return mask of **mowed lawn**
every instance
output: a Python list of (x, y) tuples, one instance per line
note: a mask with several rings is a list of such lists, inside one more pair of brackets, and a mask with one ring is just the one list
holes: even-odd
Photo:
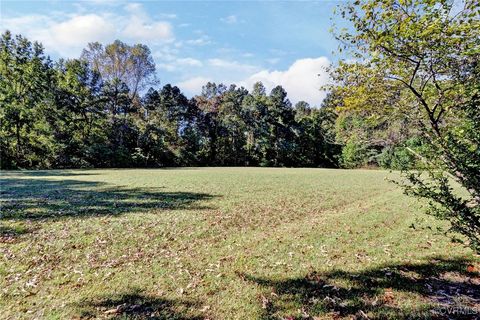
[(446, 306), (462, 307), (471, 311), (480, 310), (479, 258), (468, 249), (452, 242), (436, 229), (440, 225), (422, 213), (420, 201), (403, 196), (401, 189), (388, 180), (398, 178), (397, 174), (376, 170), (351, 170), (252, 168), (187, 168), (183, 169), (4, 171), (1, 178), (0, 319), (63, 319), (96, 318), (135, 319), (269, 319), (408, 318), (442, 318)]

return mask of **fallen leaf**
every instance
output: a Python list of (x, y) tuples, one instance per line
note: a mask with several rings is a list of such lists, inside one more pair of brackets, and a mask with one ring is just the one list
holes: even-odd
[(209, 310), (210, 308), (210, 306), (209, 305), (205, 305), (201, 310), (200, 308), (200, 312), (205, 312)]
[(116, 308), (112, 309), (110, 309), (104, 312), (104, 314), (114, 314), (118, 313), (118, 309)]
[(390, 303), (392, 303), (394, 300), (394, 296), (392, 288), (386, 288), (383, 297), (383, 302), (387, 304)]
[(366, 320), (369, 319), (369, 318), (366, 313), (361, 310), (360, 309), (356, 315), (356, 319), (362, 319)]
[(270, 302), (266, 297), (262, 295), (261, 297), (262, 299), (262, 307), (263, 309), (267, 309)]

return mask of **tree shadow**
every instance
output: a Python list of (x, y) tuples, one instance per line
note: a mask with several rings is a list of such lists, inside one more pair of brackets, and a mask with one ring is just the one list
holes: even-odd
[(92, 172), (87, 169), (84, 169), (80, 172), (73, 172), (70, 170), (61, 170), (57, 169), (55, 170), (16, 170), (2, 171), (1, 174), (2, 177), (8, 177), (13, 175), (17, 176), (30, 177), (37, 177), (60, 176), (65, 177), (80, 176), (87, 176), (98, 175), (98, 173)]
[(175, 299), (175, 300), (156, 297), (144, 294), (139, 290), (133, 290), (130, 292), (102, 296), (86, 301), (81, 302), (77, 306), (80, 310), (80, 317), (85, 319), (92, 318), (125, 319), (134, 319), (181, 320), (189, 319), (194, 320), (206, 319), (207, 314), (201, 311), (202, 305), (196, 302)]
[(0, 204), (0, 219), (20, 220), (29, 219), (34, 220), (55, 219), (72, 217), (76, 218), (106, 215), (118, 215), (126, 213), (143, 212), (150, 210), (180, 210), (209, 209), (209, 208), (198, 203), (215, 197), (205, 193), (179, 192), (169, 192), (159, 191), (163, 188), (140, 188), (114, 187), (102, 182), (83, 181), (70, 179), (66, 180), (58, 180), (18, 178), (9, 177), (1, 181)]
[(32, 232), (32, 228), (27, 228), (23, 226), (5, 226), (1, 224), (0, 225), (0, 243), (13, 243), (19, 236)]
[[(468, 270), (469, 261), (461, 259), (447, 259), (435, 258), (427, 262), (415, 264), (391, 264), (356, 272), (338, 270), (322, 273), (312, 272), (301, 278), (279, 280), (240, 274), (242, 278), (267, 288), (270, 294), (263, 296), (261, 301), (263, 309), (262, 319), (311, 319), (315, 317), (328, 316), (332, 318), (396, 319), (480, 319), (480, 281), (479, 272)], [(396, 296), (404, 293), (417, 295), (415, 304), (407, 305)]]

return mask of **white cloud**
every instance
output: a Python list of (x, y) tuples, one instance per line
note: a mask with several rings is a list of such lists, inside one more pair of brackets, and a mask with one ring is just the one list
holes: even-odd
[[(259, 71), (260, 67), (248, 64), (241, 63), (234, 60), (228, 60), (217, 58), (208, 59), (200, 66), (196, 61), (186, 58), (185, 62), (192, 64), (186, 68), (183, 68), (184, 74), (184, 80), (177, 83), (180, 89), (190, 96), (200, 94), (203, 86), (207, 84), (209, 81), (228, 85), (234, 83), (238, 83), (239, 80), (247, 78), (250, 75)], [(192, 66), (199, 66), (195, 73), (192, 72)], [(183, 61), (183, 59), (177, 59), (177, 61)], [(173, 63), (169, 63), (169, 67), (173, 65)]]
[(236, 16), (234, 15), (230, 15), (228, 16), (220, 19), (220, 21), (221, 21), (228, 24), (234, 24), (238, 22), (238, 20)]
[(181, 59), (177, 59), (177, 63), (181, 65), (189, 66), (193, 66), (200, 67), (204, 64), (202, 62), (196, 59), (192, 58), (179, 58)]
[(124, 28), (122, 32), (123, 35), (128, 38), (137, 40), (162, 42), (167, 41), (173, 41), (173, 35), (171, 23), (164, 21), (153, 21), (144, 10), (142, 5), (138, 3), (130, 3), (125, 6), (125, 10), (130, 13), (127, 24)]
[(83, 15), (78, 15), (66, 16), (61, 22), (51, 17), (40, 15), (36, 15), (8, 18), (2, 20), (2, 28), (8, 29), (15, 34), (21, 34), (32, 40), (40, 41), (45, 47), (48, 52), (55, 52), (65, 57), (74, 57), (79, 55), (88, 42), (97, 41), (101, 42), (114, 40), (115, 28), (108, 16), (95, 14), (87, 14)]
[(249, 73), (254, 72), (259, 70), (259, 68), (253, 65), (247, 64), (243, 64), (236, 61), (225, 60), (223, 59), (216, 58), (212, 59), (208, 60), (209, 65), (216, 68), (225, 69), (238, 72), (244, 72)]
[(142, 10), (142, 5), (139, 3), (129, 3), (123, 8), (127, 11), (131, 11), (130, 12), (134, 13), (138, 12)]
[(177, 59), (177, 55), (179, 54), (179, 50), (177, 48), (173, 48), (170, 46), (161, 46), (154, 51), (153, 50), (152, 55), (157, 61), (157, 59), (161, 61), (173, 61)]
[(43, 40), (47, 42), (53, 41), (53, 42), (63, 46), (75, 46), (79, 43), (86, 44), (94, 39), (96, 41), (107, 41), (115, 31), (115, 26), (104, 17), (94, 14), (88, 14), (86, 15), (75, 16), (66, 21), (54, 24), (46, 31), (52, 39), (51, 40), (45, 39)]
[(308, 58), (296, 60), (286, 71), (275, 71), (263, 70), (252, 75), (239, 83), (250, 89), (256, 81), (261, 81), (265, 86), (269, 90), (278, 85), (283, 86), (287, 92), (290, 100), (294, 103), (303, 100), (311, 104), (318, 106), (326, 96), (326, 92), (320, 90), (321, 86), (329, 83), (329, 76), (325, 69), (331, 64), (327, 57), (319, 57), (317, 58)]
[(317, 58), (308, 58), (296, 60), (287, 70), (278, 70), (272, 71), (265, 69), (260, 71), (258, 67), (250, 65), (216, 58), (207, 60), (202, 76), (194, 76), (178, 83), (179, 88), (189, 95), (201, 94), (201, 88), (209, 81), (227, 84), (233, 83), (251, 90), (255, 82), (261, 81), (269, 91), (278, 85), (284, 87), (288, 94), (288, 98), (294, 103), (302, 100), (316, 106), (320, 105), (327, 93), (320, 90), (321, 86), (329, 83), (329, 76), (325, 69), (331, 64), (327, 57), (319, 57)]
[(212, 79), (207, 77), (197, 76), (199, 77), (195, 77), (179, 82), (177, 85), (181, 90), (189, 95), (199, 94), (201, 90), (201, 89), (207, 82), (212, 81)]
[(21, 34), (32, 40), (39, 41), (43, 43), (48, 53), (56, 53), (63, 57), (71, 58), (79, 56), (83, 48), (90, 42), (110, 42), (118, 38), (127, 41), (136, 42), (140, 41), (157, 42), (172, 42), (174, 38), (171, 24), (168, 22), (155, 20), (145, 13), (141, 4), (131, 3), (124, 7), (127, 14), (98, 12), (92, 13), (85, 13), (85, 8), (75, 14), (68, 14), (63, 12), (47, 15), (31, 15), (3, 18), (0, 23), (1, 29), (8, 29), (15, 34)]

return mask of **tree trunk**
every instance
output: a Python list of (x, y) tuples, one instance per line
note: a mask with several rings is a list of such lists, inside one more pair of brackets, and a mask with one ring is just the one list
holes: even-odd
[(16, 141), (17, 139), (16, 148), (16, 165), (18, 166), (20, 163), (20, 125), (18, 121), (16, 124)]

